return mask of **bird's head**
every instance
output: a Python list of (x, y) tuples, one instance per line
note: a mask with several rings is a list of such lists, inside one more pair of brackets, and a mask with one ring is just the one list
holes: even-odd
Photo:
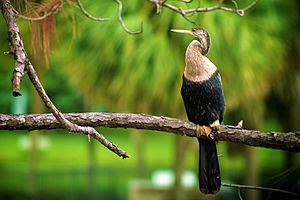
[(171, 29), (172, 32), (174, 32), (186, 34), (191, 35), (197, 38), (197, 42), (198, 41), (201, 48), (202, 54), (205, 55), (207, 54), (210, 47), (210, 36), (207, 30), (203, 28), (194, 28), (190, 30), (185, 30)]

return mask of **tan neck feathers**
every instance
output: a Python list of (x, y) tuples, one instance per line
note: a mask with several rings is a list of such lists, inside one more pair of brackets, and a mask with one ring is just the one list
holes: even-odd
[(186, 78), (192, 81), (197, 82), (202, 82), (209, 79), (217, 70), (216, 66), (209, 60), (206, 56), (202, 55), (202, 50), (199, 41), (195, 40), (193, 40), (189, 45), (187, 48), (186, 52), (185, 67), (184, 74)]

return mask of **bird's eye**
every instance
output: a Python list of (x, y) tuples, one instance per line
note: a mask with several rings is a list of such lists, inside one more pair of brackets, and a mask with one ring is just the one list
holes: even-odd
[(194, 28), (193, 27), (192, 32), (195, 32), (197, 30)]

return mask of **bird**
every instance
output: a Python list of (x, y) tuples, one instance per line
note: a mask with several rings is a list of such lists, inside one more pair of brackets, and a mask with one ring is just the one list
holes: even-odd
[[(209, 32), (203, 28), (194, 28), (190, 30), (171, 29), (172, 32), (181, 33), (191, 35), (196, 38), (187, 47), (185, 55), (185, 66), (182, 81), (181, 94), (188, 119), (190, 121), (197, 125), (196, 132), (199, 145), (199, 164), (198, 168), (199, 186), (200, 191), (205, 194), (217, 194), (221, 187), (221, 177), (216, 145), (215, 139), (213, 141), (212, 131), (219, 129), (224, 117), (225, 104), (222, 86), (221, 76), (218, 69), (206, 56), (209, 50), (211, 44)], [(208, 137), (200, 137), (203, 133)]]

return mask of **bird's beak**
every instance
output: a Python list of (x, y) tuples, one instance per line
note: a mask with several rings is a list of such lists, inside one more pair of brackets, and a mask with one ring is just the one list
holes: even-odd
[(190, 30), (183, 30), (175, 29), (171, 29), (172, 33), (173, 32), (179, 33), (186, 34), (194, 36), (193, 32)]

